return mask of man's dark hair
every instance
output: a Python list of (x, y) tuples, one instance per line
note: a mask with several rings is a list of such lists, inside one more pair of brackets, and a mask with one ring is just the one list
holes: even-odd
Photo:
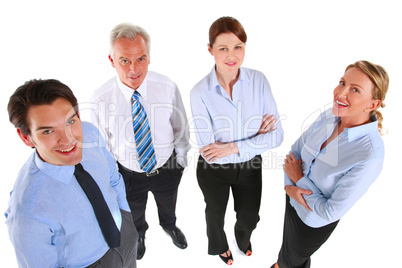
[(44, 105), (49, 105), (59, 98), (63, 98), (70, 102), (75, 111), (78, 112), (78, 105), (77, 100), (70, 88), (66, 85), (57, 80), (51, 79), (34, 79), (26, 82), (21, 86), (17, 88), (13, 95), (10, 97), (8, 105), (9, 120), (15, 127), (20, 129), (23, 134), (27, 135), (31, 135), (30, 127), (27, 118), (28, 111), (31, 106)]

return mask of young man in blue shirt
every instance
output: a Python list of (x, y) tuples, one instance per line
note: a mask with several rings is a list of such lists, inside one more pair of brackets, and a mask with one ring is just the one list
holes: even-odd
[[(134, 225), (126, 198), (124, 182), (116, 167), (116, 163), (106, 149), (97, 129), (89, 123), (80, 121), (77, 101), (70, 88), (56, 80), (31, 80), (20, 86), (10, 98), (8, 106), (9, 118), (17, 129), (17, 133), (25, 144), (36, 149), (21, 170), (16, 181), (5, 216), (10, 238), (14, 246), (19, 267), (136, 267), (136, 256), (138, 235)], [(82, 181), (78, 170), (83, 168), (87, 172)], [(93, 190), (99, 195), (91, 198)], [(108, 224), (104, 225), (105, 218), (109, 218)], [(87, 188), (91, 181), (92, 189)], [(99, 202), (104, 205), (99, 209)]]

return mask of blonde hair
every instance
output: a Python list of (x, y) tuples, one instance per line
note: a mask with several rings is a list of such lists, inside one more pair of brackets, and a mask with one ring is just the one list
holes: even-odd
[(382, 66), (374, 64), (370, 62), (366, 61), (358, 61), (353, 64), (351, 64), (346, 68), (345, 72), (351, 68), (358, 68), (362, 71), (369, 77), (372, 82), (374, 86), (372, 91), (373, 99), (378, 100), (381, 102), (379, 107), (373, 111), (371, 115), (376, 115), (378, 122), (378, 129), (381, 134), (383, 129), (382, 123), (383, 119), (382, 113), (377, 109), (385, 107), (384, 99), (388, 90), (389, 82), (389, 77), (386, 71)]

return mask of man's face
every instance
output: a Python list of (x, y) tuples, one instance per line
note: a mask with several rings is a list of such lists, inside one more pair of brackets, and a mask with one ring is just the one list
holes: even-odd
[(113, 49), (114, 55), (109, 55), (109, 58), (113, 67), (115, 68), (122, 83), (135, 90), (141, 85), (147, 75), (148, 67), (150, 60), (146, 42), (142, 36), (137, 35), (134, 40), (130, 40), (125, 38), (117, 39), (114, 44)]
[(42, 160), (54, 165), (63, 165), (72, 166), (78, 164), (82, 159), (82, 145), (83, 137), (81, 123), (77, 113), (74, 110), (70, 102), (63, 98), (59, 98), (49, 105), (45, 105), (31, 106), (28, 111), (27, 120), (31, 131), (31, 135), (25, 135), (18, 129), (18, 133), (26, 145), (31, 147), (35, 147)]

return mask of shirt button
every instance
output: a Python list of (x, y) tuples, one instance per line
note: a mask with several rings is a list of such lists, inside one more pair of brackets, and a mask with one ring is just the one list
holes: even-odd
[(110, 112), (114, 112), (116, 110), (117, 106), (113, 103), (112, 103), (108, 105), (108, 109)]

